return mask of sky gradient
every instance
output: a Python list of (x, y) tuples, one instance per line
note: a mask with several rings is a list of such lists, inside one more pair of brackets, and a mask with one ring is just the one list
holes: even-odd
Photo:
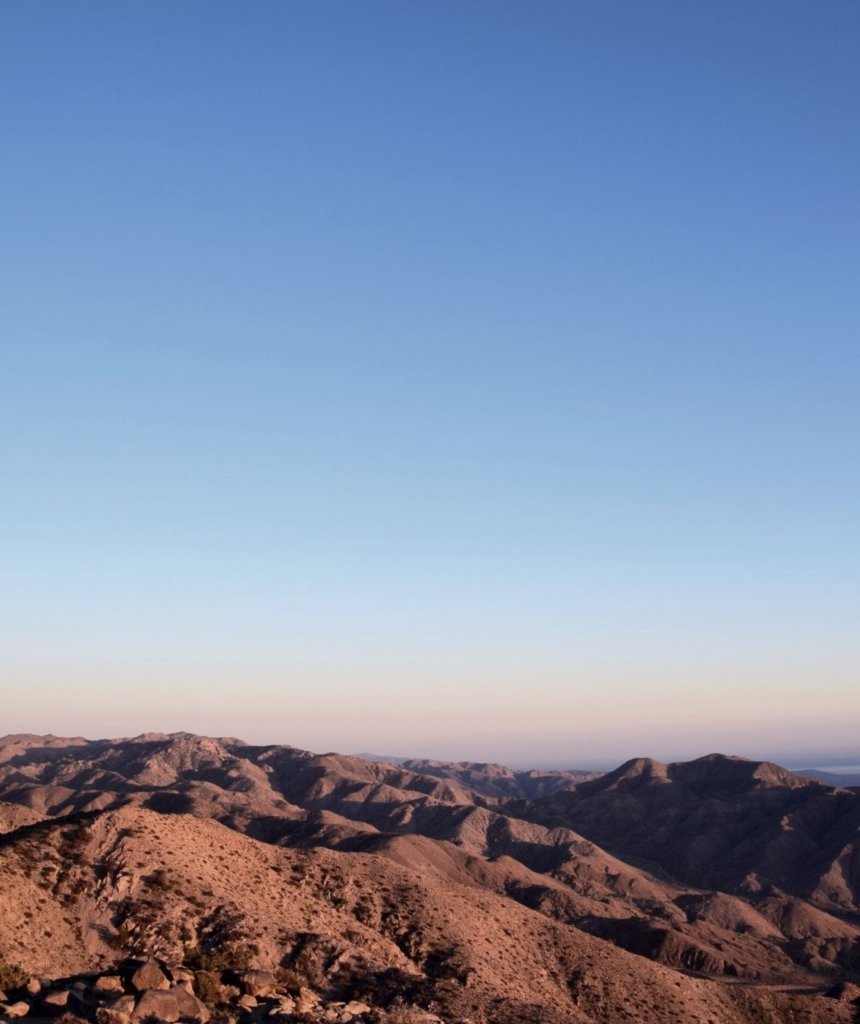
[(0, 8), (0, 339), (2, 732), (28, 731), (97, 736), (180, 729), (328, 749), (549, 764), (608, 764), (641, 753), (669, 759), (716, 751), (789, 760), (857, 759), (860, 718), (860, 134), (860, 7), (852, 2), (325, 3), (6, 1)]

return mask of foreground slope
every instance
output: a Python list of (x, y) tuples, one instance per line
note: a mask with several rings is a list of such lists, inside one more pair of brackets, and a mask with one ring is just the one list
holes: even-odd
[(756, 1019), (781, 1020), (789, 1013), (801, 1013), (817, 1020), (848, 1020), (845, 1001), (717, 985), (683, 975), (620, 950), (468, 882), (454, 882), (426, 865), (405, 867), (371, 855), (286, 850), (252, 840), (212, 821), (132, 807), (51, 821), (6, 837), (0, 852), (3, 904), (0, 919), (0, 945), (7, 956), (47, 976), (108, 968), (121, 945), (179, 963), (218, 910), (230, 912), (254, 942), (259, 968), (296, 965), (307, 973), (307, 983), (332, 996), (373, 998), (375, 988), (395, 984), (412, 999), (448, 1016), (487, 1020), (579, 1022), (617, 1020), (742, 1022), (755, 1007)]

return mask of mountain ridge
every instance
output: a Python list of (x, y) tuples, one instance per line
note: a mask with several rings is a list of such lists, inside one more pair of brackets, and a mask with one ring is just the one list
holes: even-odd
[[(16, 734), (0, 738), (0, 852), (7, 867), (37, 834), (49, 837), (54, 857), (34, 873), (58, 871), (51, 885), (77, 906), (78, 940), (57, 923), (44, 925), (77, 952), (64, 963), (61, 949), (29, 968), (65, 973), (109, 964), (118, 927), (117, 907), (127, 898), (142, 899), (152, 872), (182, 879), (184, 910), (166, 900), (164, 927), (198, 929), (203, 916), (189, 899), (205, 905), (217, 888), (188, 876), (195, 857), (213, 845), (231, 849), (241, 915), (261, 940), (268, 969), (300, 942), (298, 924), (278, 948), (254, 893), (280, 856), (322, 876), (353, 881), (320, 886), (317, 896), (328, 906), (306, 911), (349, 959), (359, 951), (340, 912), (373, 932), (362, 942), (378, 954), (375, 971), (403, 970), (403, 949), (423, 992), (455, 1018), (469, 1002), (474, 1020), (501, 1021), (499, 1000), (522, 1004), (516, 1013), (535, 1020), (646, 1019), (610, 1013), (608, 995), (590, 1004), (575, 985), (542, 986), (519, 967), (503, 928), (571, 951), (564, 970), (575, 975), (577, 957), (621, 956), (617, 970), (661, 991), (647, 1019), (668, 1020), (680, 1010), (668, 992), (678, 980), (694, 976), (720, 984), (712, 1012), (729, 1021), (773, 1020), (775, 991), (786, 986), (804, 990), (810, 1021), (843, 1019), (842, 1002), (824, 996), (835, 984), (854, 984), (860, 970), (857, 831), (860, 796), (801, 778), (776, 765), (717, 754), (671, 765), (638, 757), (603, 775), (584, 778), (569, 772), (518, 772), (493, 763), (408, 760), (394, 763), (184, 733), (146, 733), (117, 741)], [(60, 836), (88, 822), (87, 864), (106, 863), (94, 835), (117, 850), (135, 846), (122, 829), (145, 829), (153, 852), (134, 854), (145, 866), (98, 879), (96, 901), (66, 893), (62, 879), (79, 871)], [(399, 912), (381, 887), (388, 876), (409, 910), (406, 934), (425, 936), (391, 950), (388, 921)], [(7, 885), (34, 916), (42, 912), (32, 877), (13, 872)], [(14, 946), (21, 919), (15, 929), (0, 931), (0, 956), (39, 959), (34, 946)], [(463, 964), (467, 982), (441, 981), (438, 949), (448, 949), (441, 961)], [(181, 958), (182, 942), (132, 951)], [(741, 990), (757, 1009), (738, 1010)], [(461, 920), (444, 907), (463, 907)], [(408, 893), (427, 892), (417, 904)], [(617, 983), (603, 978), (601, 992)]]

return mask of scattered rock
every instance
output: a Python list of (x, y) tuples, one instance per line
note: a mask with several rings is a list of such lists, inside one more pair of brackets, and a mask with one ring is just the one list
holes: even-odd
[(135, 1004), (135, 998), (131, 995), (122, 995), (117, 999), (110, 1003), (110, 1008), (115, 1011), (129, 1015), (133, 1012)]
[(306, 1014), (313, 1014), (318, 1008), (320, 1002), (320, 998), (314, 991), (302, 986), (295, 1004), (295, 1013), (299, 1015)]
[(7, 1017), (15, 1018), (24, 1017), (29, 1013), (30, 1007), (28, 1003), (24, 1001), (20, 1001), (13, 1003), (0, 1006), (0, 1014)]
[(250, 970), (243, 973), (240, 977), (240, 984), (244, 994), (252, 996), (264, 996), (274, 994), (277, 988), (277, 982), (275, 977), (271, 972), (260, 970)]
[(175, 993), (158, 989), (151, 989), (143, 992), (137, 1002), (132, 1017), (136, 1021), (141, 1021), (153, 1017), (168, 1024), (172, 1024), (180, 1019), (180, 1011)]
[(121, 978), (111, 975), (108, 975), (97, 978), (93, 986), (94, 991), (101, 993), (115, 992), (124, 993), (124, 987)]
[(49, 992), (44, 994), (41, 1001), (43, 1006), (52, 1010), (59, 1011), (65, 1009), (69, 1003), (70, 993), (68, 990), (59, 990)]
[(143, 992), (155, 990), (166, 990), (170, 988), (170, 982), (155, 960), (150, 960), (145, 963), (131, 976), (131, 986), (138, 992)]
[(171, 989), (171, 994), (175, 997), (181, 1020), (190, 1021), (196, 1024), (207, 1024), (211, 1016), (209, 1009), (194, 994), (184, 987), (185, 982), (181, 982), (180, 984)]

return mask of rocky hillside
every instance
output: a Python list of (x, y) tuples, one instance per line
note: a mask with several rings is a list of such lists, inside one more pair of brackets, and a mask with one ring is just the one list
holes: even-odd
[(758, 899), (788, 895), (803, 898), (828, 911), (853, 914), (860, 910), (860, 795), (855, 790), (831, 787), (793, 774), (776, 765), (711, 754), (691, 762), (667, 765), (647, 759), (632, 760), (609, 774), (543, 800), (509, 804), (507, 810), (548, 826), (575, 828), (617, 854), (687, 884), (722, 890)]
[[(756, 1022), (856, 1020), (860, 947), (857, 907), (858, 794), (798, 778), (776, 767), (717, 756), (678, 766), (638, 760), (600, 778), (581, 780), (569, 773), (515, 773), (495, 766), (381, 762), (180, 734), (108, 742), (18, 735), (0, 739), (0, 914), (0, 1014), (38, 1016), (67, 1013), (109, 1024), (145, 1018), (199, 1020), (212, 1012), (236, 1020), (514, 1022)], [(132, 978), (149, 960), (164, 980), (150, 989)]]

